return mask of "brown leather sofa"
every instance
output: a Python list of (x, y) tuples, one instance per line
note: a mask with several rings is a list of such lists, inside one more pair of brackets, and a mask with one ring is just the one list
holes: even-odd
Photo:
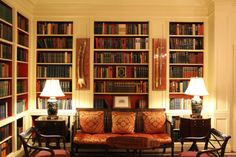
[[(82, 108), (77, 108), (77, 113), (73, 125), (72, 130), (71, 151), (72, 155), (79, 152), (79, 149), (102, 149), (107, 150), (112, 148), (108, 145), (107, 140), (109, 137), (122, 136), (130, 137), (131, 136), (152, 138), (156, 140), (160, 143), (158, 148), (162, 148), (164, 154), (167, 148), (171, 148), (171, 153), (173, 157), (174, 153), (174, 143), (172, 133), (173, 131), (171, 123), (167, 119), (167, 117), (165, 113), (165, 109), (104, 109)], [(125, 124), (120, 128), (115, 128), (115, 118), (121, 125), (123, 123)], [(132, 120), (131, 120), (134, 115), (134, 126), (133, 130), (126, 132), (125, 128), (132, 129)], [(94, 117), (94, 113), (99, 113), (101, 117)], [(102, 120), (103, 125), (101, 128), (101, 124), (95, 124)], [(125, 123), (124, 117), (127, 116), (127, 122), (131, 124)], [(119, 119), (117, 120), (117, 117), (120, 117), (123, 121)], [(119, 116), (120, 113), (126, 114)], [(116, 112), (118, 116), (115, 117)], [(97, 129), (101, 131), (96, 132)], [(128, 115), (132, 113), (132, 116)], [(153, 126), (154, 128), (149, 129)]]

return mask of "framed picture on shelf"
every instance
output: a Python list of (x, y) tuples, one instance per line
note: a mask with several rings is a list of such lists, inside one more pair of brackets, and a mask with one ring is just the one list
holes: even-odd
[(127, 96), (115, 96), (114, 99), (114, 108), (130, 108), (131, 106), (129, 101), (129, 97)]
[(126, 66), (117, 66), (116, 69), (116, 77), (119, 78), (125, 78), (126, 76)]

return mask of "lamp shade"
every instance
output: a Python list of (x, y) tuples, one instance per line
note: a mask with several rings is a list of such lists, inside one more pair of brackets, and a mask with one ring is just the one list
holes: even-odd
[(192, 79), (191, 77), (190, 82), (187, 89), (186, 88), (185, 94), (190, 95), (199, 96), (203, 96), (208, 95), (208, 92), (205, 86), (203, 78), (197, 77), (193, 78)]
[(46, 80), (46, 82), (42, 92), (41, 92), (40, 96), (45, 97), (59, 97), (64, 96), (64, 94), (62, 90), (60, 85), (59, 80)]

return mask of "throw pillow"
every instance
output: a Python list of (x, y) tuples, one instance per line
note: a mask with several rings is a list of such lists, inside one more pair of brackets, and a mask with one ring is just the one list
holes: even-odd
[(79, 111), (80, 127), (82, 131), (82, 132), (89, 133), (104, 133), (104, 112), (102, 111)]
[(135, 113), (133, 112), (112, 112), (112, 133), (118, 133), (122, 134), (129, 133), (134, 133), (135, 123)]
[(144, 131), (146, 133), (164, 133), (165, 131), (166, 115), (164, 111), (159, 111), (161, 112), (143, 112)]

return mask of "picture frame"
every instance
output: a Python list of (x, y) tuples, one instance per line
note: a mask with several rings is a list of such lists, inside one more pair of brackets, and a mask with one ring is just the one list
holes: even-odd
[(129, 97), (127, 96), (115, 96), (114, 99), (114, 108), (130, 108), (131, 106), (129, 101)]
[(117, 66), (116, 69), (116, 77), (119, 78), (126, 78), (126, 66)]

